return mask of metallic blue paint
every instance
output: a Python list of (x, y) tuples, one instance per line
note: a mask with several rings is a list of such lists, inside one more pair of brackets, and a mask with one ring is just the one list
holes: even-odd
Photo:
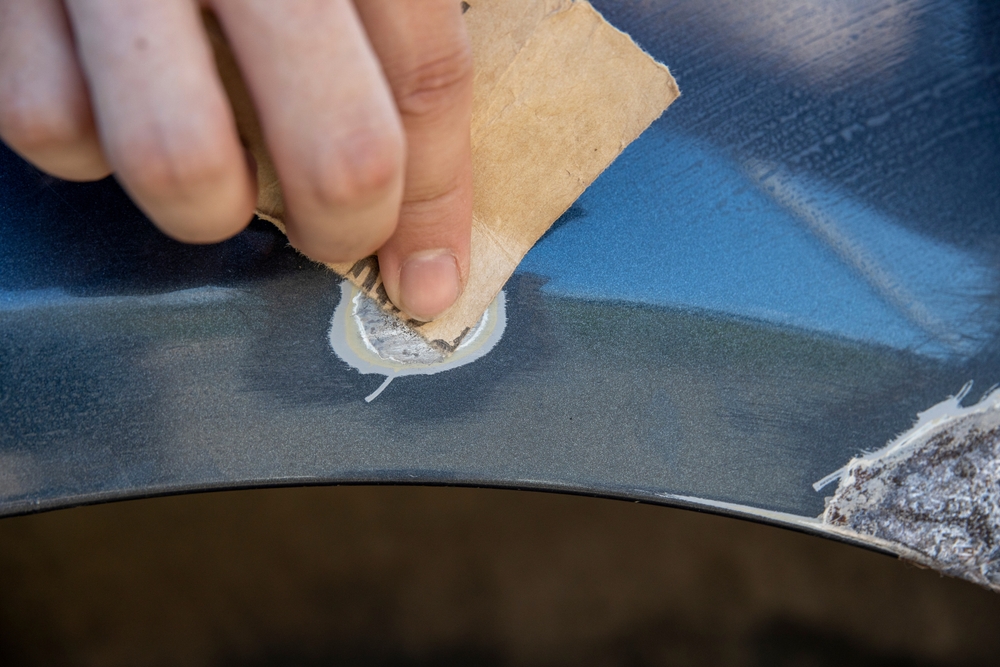
[(363, 401), (382, 379), (358, 374), (332, 355), (325, 336), (339, 293), (335, 276), (298, 256), (272, 227), (259, 221), (231, 241), (209, 247), (182, 246), (159, 235), (112, 181), (72, 185), (42, 176), (5, 149), (0, 150), (0, 515), (99, 501), (194, 490), (284, 484), (361, 482), (471, 484), (562, 490), (662, 502), (669, 493), (814, 516), (824, 503), (810, 485), (862, 449), (875, 449), (909, 426), (916, 414), (973, 380), (982, 391), (1000, 379), (1000, 5), (990, 0), (874, 2), (835, 0), (619, 2), (594, 3), (676, 73), (684, 96), (596, 182), (529, 255), (507, 287), (508, 330), (494, 351), (476, 363), (435, 376), (399, 378), (371, 405)]

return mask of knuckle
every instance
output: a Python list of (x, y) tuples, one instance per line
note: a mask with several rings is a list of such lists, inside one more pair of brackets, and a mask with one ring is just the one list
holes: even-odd
[(335, 144), (329, 155), (322, 157), (315, 173), (304, 175), (304, 181), (310, 185), (310, 196), (320, 207), (337, 208), (362, 206), (382, 196), (402, 178), (404, 166), (404, 153), (402, 133), (388, 125), (377, 128), (370, 127), (357, 129)]
[(466, 42), (453, 44), (447, 52), (422, 59), (418, 58), (399, 72), (393, 79), (395, 94), (400, 113), (405, 116), (424, 116), (449, 107), (460, 101), (463, 95), (470, 94), (473, 74), (473, 65), (471, 49)]
[(132, 186), (151, 196), (188, 198), (213, 189), (229, 177), (233, 167), (226, 158), (227, 152), (220, 142), (199, 143), (187, 142), (175, 142), (171, 146), (155, 139), (139, 138), (125, 141), (116, 152), (118, 157), (117, 166), (122, 175), (129, 180)]
[(375, 233), (370, 229), (354, 234), (343, 234), (330, 238), (313, 238), (292, 232), (288, 235), (291, 243), (305, 255), (316, 261), (331, 264), (355, 261), (371, 254), (384, 242), (383, 235)]
[(378, 206), (371, 210), (355, 216), (313, 219), (302, 219), (292, 216), (287, 227), (288, 238), (296, 248), (314, 260), (329, 263), (355, 261), (371, 254), (384, 244), (392, 234), (396, 226), (397, 211), (391, 206)]
[(50, 151), (65, 146), (71, 146), (81, 140), (85, 133), (79, 121), (67, 113), (62, 113), (57, 109), (20, 102), (16, 100), (0, 99), (0, 135), (13, 147), (27, 154)]

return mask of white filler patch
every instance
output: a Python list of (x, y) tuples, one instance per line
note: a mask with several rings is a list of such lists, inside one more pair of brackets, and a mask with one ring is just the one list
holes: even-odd
[(386, 376), (385, 381), (365, 401), (370, 402), (383, 392), (393, 379), (406, 375), (425, 375), (434, 374), (473, 362), (490, 352), (502, 336), (506, 324), (505, 297), (501, 291), (475, 326), (451, 355), (440, 351), (396, 317), (381, 310), (375, 302), (346, 280), (341, 283), (341, 300), (335, 310), (329, 334), (330, 345), (338, 356), (362, 374), (378, 374)]

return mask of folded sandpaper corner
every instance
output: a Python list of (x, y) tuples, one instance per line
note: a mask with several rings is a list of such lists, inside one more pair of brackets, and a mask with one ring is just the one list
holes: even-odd
[[(474, 194), (470, 268), (467, 285), (456, 303), (438, 319), (427, 323), (408, 322), (433, 345), (446, 352), (454, 350), (490, 304), (530, 248), (611, 162), (679, 97), (677, 85), (666, 67), (641, 50), (628, 36), (613, 27), (585, 0), (468, 0), (463, 4), (475, 67), (471, 136)], [(216, 26), (209, 26), (224, 83), (232, 101), (240, 132), (258, 163), (258, 215), (283, 227), (284, 208), (280, 185), (238, 69)], [(354, 263), (329, 265), (391, 312), (400, 313), (390, 302), (379, 277), (376, 257)]]

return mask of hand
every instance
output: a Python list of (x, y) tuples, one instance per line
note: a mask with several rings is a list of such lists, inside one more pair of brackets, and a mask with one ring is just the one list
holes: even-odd
[(94, 180), (113, 172), (127, 192), (162, 231), (181, 241), (210, 244), (238, 233), (251, 219), (256, 199), (255, 174), (240, 143), (232, 113), (217, 73), (200, 15), (203, 6), (216, 14), (235, 54), (254, 101), (282, 186), (290, 241), (306, 255), (323, 262), (353, 261), (378, 250), (381, 274), (390, 298), (404, 313), (421, 320), (433, 319), (455, 302), (468, 272), (472, 200), (470, 141), (472, 63), (459, 1), (447, 0), (103, 0), (0, 0), (0, 139), (44, 171), (69, 180)]

